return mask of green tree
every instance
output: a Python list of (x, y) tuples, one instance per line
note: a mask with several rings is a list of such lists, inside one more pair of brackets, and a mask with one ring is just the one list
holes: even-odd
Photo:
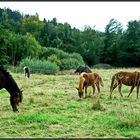
[(100, 62), (100, 55), (102, 51), (103, 47), (104, 44), (102, 39), (100, 37), (98, 33), (99, 32), (97, 32), (89, 26), (87, 26), (81, 34), (80, 36), (81, 44), (80, 43), (78, 47), (77, 45), (76, 51), (81, 54), (85, 62), (87, 62), (88, 65), (92, 65), (96, 64)]
[(8, 31), (1, 28), (0, 29), (0, 64), (7, 64), (9, 59), (8, 54), (7, 56), (7, 51), (8, 39), (10, 35)]
[(25, 15), (21, 23), (22, 29), (22, 33), (25, 34), (28, 32), (31, 33), (38, 41), (40, 34), (40, 32), (44, 26), (44, 23), (43, 22), (39, 20), (39, 16), (36, 12), (36, 15), (29, 16)]
[(118, 47), (121, 40), (122, 34), (122, 27), (121, 23), (120, 23), (116, 20), (115, 19), (111, 19), (105, 29), (105, 34), (104, 45), (105, 43), (104, 47), (103, 52), (104, 50), (101, 60), (101, 62), (106, 63), (113, 65), (117, 65), (118, 61), (117, 63), (117, 59)]
[(118, 55), (117, 55), (119, 63), (118, 65), (120, 66), (133, 67), (131, 66), (136, 67), (140, 66), (139, 62), (140, 58), (140, 20), (136, 20), (128, 22), (128, 27), (126, 31), (124, 33), (121, 43), (120, 43)]
[(6, 49), (7, 49), (6, 53), (9, 58), (9, 63), (14, 65), (14, 66), (18, 64), (22, 59), (28, 57), (26, 56), (35, 57), (39, 57), (40, 51), (41, 53), (42, 48), (36, 40), (32, 35), (28, 33), (25, 35), (24, 36), (19, 34), (15, 34), (14, 32), (9, 32), (9, 35), (7, 41)]
[(1, 9), (0, 14), (1, 15), (0, 18), (0, 22), (3, 27), (4, 28), (17, 33), (20, 33), (21, 29), (21, 21), (23, 17), (20, 13), (19, 11), (12, 11), (11, 9), (7, 8), (3, 9)]
[(24, 47), (25, 49), (26, 47), (26, 54), (25, 52), (26, 56), (35, 57), (39, 57), (40, 52), (41, 54), (42, 48), (42, 47), (32, 34), (28, 33), (27, 34), (23, 36), (24, 42), (25, 40)]

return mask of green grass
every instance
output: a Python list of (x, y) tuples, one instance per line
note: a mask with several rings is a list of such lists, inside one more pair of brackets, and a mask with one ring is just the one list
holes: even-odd
[[(101, 96), (97, 104), (95, 98), (92, 94), (92, 88), (88, 86), (88, 93), (90, 93), (89, 97), (85, 99), (79, 100), (79, 97), (76, 88), (79, 82), (79, 75), (69, 74), (67, 70), (66, 75), (54, 75), (32, 74), (31, 75), (30, 79), (25, 79), (23, 74), (19, 73), (11, 73), (17, 82), (19, 86), (23, 88), (23, 102), (20, 104), (18, 113), (13, 113), (10, 105), (9, 98), (9, 93), (4, 89), (0, 90), (0, 98), (1, 102), (0, 111), (0, 138), (66, 138), (128, 138), (126, 137), (133, 138), (140, 137), (140, 100), (136, 98), (136, 90), (134, 90), (129, 98), (125, 97), (129, 94), (130, 87), (124, 86), (122, 87), (122, 91), (124, 96), (122, 99), (120, 96), (117, 88), (114, 90), (112, 99), (109, 99), (109, 89), (111, 81), (111, 76), (116, 72), (120, 71), (122, 69), (92, 69), (97, 73), (102, 76), (104, 82), (104, 86), (101, 90)], [(140, 70), (140, 69), (124, 69), (122, 70), (131, 71)]]

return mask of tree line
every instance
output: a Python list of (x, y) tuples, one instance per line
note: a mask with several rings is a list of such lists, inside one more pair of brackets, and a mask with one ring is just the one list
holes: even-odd
[(133, 20), (128, 22), (127, 29), (124, 30), (121, 23), (114, 19), (110, 19), (109, 23), (106, 26), (104, 32), (99, 31), (94, 29), (89, 26), (85, 26), (82, 31), (76, 28), (72, 28), (69, 23), (58, 23), (56, 18), (49, 20), (44, 19), (43, 21), (40, 20), (38, 14), (32, 15), (21, 14), (19, 11), (13, 11), (8, 8), (0, 9), (0, 64), (8, 64), (16, 66), (24, 59), (28, 57), (32, 58), (45, 59), (47, 60), (49, 56), (47, 49), (52, 48), (60, 50), (70, 54), (75, 53), (81, 56), (87, 65), (92, 66), (99, 63), (103, 63), (118, 67), (140, 67), (139, 59), (140, 61), (140, 20)]

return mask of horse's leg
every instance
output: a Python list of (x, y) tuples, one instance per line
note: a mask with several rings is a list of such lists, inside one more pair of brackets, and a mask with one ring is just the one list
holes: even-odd
[(117, 83), (115, 82), (116, 76), (115, 75), (113, 76), (112, 77), (110, 88), (110, 99), (112, 96), (113, 90), (117, 87)]
[(139, 88), (139, 84), (137, 87), (137, 100), (138, 98)]
[(122, 84), (121, 81), (118, 85), (118, 89), (121, 96), (122, 98), (123, 96), (121, 92)]
[(112, 96), (112, 94), (114, 90), (118, 85), (116, 82), (111, 89), (110, 92), (110, 99)]
[(18, 111), (17, 106), (15, 102), (13, 97), (11, 95), (10, 100), (10, 102), (13, 110), (14, 112)]
[(96, 85), (98, 91), (98, 95), (100, 93), (100, 89), (99, 82), (97, 82)]
[(28, 71), (28, 79), (30, 77), (30, 73)]
[(93, 84), (92, 86), (93, 90), (93, 96), (95, 92), (95, 85)]
[(112, 89), (112, 91), (116, 88), (118, 84), (116, 82)]
[(138, 98), (139, 89), (140, 83), (140, 76), (138, 77), (137, 88), (137, 100)]
[(85, 98), (87, 98), (87, 86), (85, 86)]
[(133, 90), (135, 86), (132, 86), (130, 92), (127, 97), (129, 97)]

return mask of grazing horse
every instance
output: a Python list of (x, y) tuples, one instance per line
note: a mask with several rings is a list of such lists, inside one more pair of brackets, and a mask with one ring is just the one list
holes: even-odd
[(82, 72), (91, 73), (92, 72), (89, 67), (85, 66), (79, 66), (75, 71), (74, 73), (77, 73), (81, 74)]
[(122, 84), (126, 85), (127, 86), (131, 86), (131, 88), (130, 92), (127, 97), (129, 97), (132, 92), (135, 86), (136, 88), (137, 86), (137, 98), (138, 100), (138, 95), (140, 83), (140, 72), (134, 71), (136, 72), (125, 72), (121, 71), (117, 73), (112, 76), (112, 79), (110, 89), (110, 99), (112, 94), (112, 93), (114, 89), (118, 86), (119, 94), (120, 92), (121, 97), (123, 97), (122, 93), (121, 92)]
[(23, 68), (24, 72), (25, 78), (28, 77), (29, 79), (30, 75), (30, 68), (27, 66), (26, 66)]
[(22, 103), (22, 92), (19, 88), (16, 82), (6, 69), (2, 66), (0, 66), (0, 89), (4, 88), (9, 92), (10, 96), (10, 101), (12, 108), (14, 112), (18, 111), (17, 106), (17, 104), (18, 106), (21, 101)]
[(78, 90), (79, 97), (82, 98), (84, 94), (84, 88), (85, 90), (85, 97), (87, 97), (87, 88), (88, 86), (92, 86), (93, 90), (93, 95), (95, 92), (95, 84), (98, 90), (98, 93), (100, 93), (100, 85), (103, 86), (103, 82), (101, 77), (96, 73), (86, 73), (84, 72), (80, 74), (80, 76), (79, 87), (75, 88)]

